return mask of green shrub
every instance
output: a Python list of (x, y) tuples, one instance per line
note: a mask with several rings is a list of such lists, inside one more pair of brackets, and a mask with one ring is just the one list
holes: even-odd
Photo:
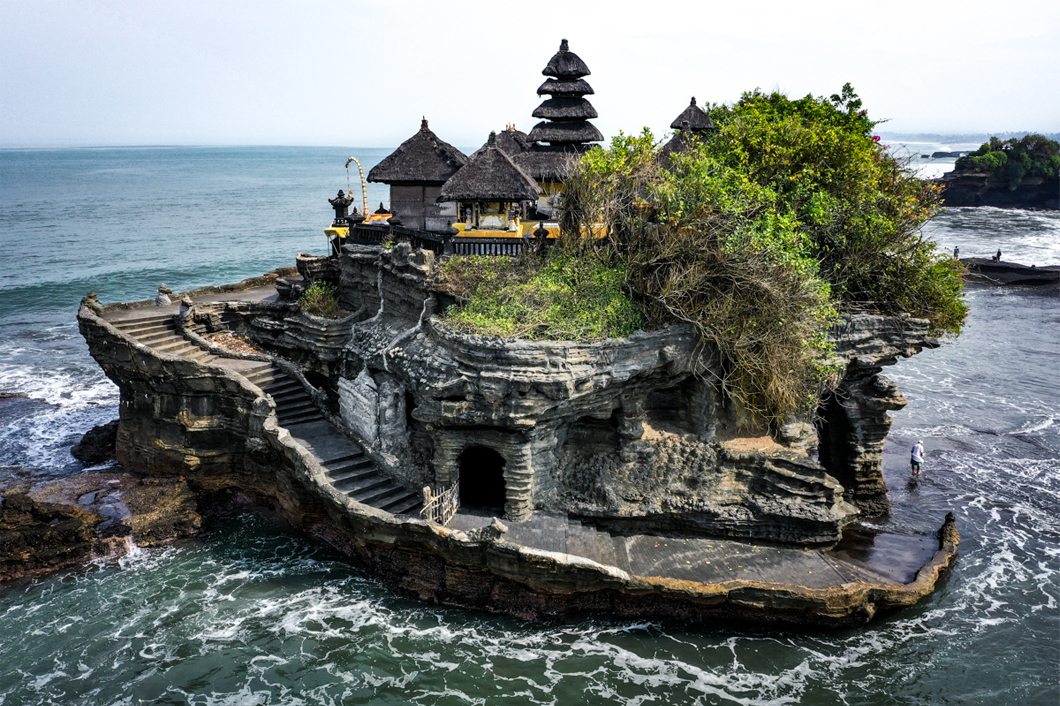
[(303, 293), (300, 301), (302, 310), (308, 314), (331, 319), (341, 318), (342, 314), (339, 306), (336, 287), (321, 280), (318, 280)]

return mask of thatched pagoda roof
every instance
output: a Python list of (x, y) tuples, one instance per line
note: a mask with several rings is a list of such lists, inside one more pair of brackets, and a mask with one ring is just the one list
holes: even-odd
[(671, 128), (677, 130), (713, 130), (714, 126), (707, 112), (696, 106), (696, 99), (692, 96), (690, 104), (670, 125)]
[(570, 96), (580, 96), (594, 94), (594, 91), (588, 82), (581, 79), (571, 80), (558, 80), (554, 78), (548, 78), (537, 90), (537, 95)]
[[(511, 126), (496, 134), (496, 146), (510, 156), (514, 156), (531, 148), (532, 144), (527, 135)], [(488, 141), (481, 148), (471, 155), (471, 158), (483, 151), (490, 145)]]
[(472, 157), (442, 188), (437, 201), (494, 201), (509, 202), (534, 200), (542, 191), (535, 180), (515, 163), (508, 155), (497, 146), (497, 136), (492, 132), (485, 148), (475, 153)]
[(551, 98), (545, 101), (533, 111), (532, 116), (536, 118), (542, 118), (554, 120), (584, 120), (598, 117), (596, 110), (586, 99), (579, 97), (561, 97), (559, 98)]
[(424, 117), (419, 131), (371, 169), (367, 178), (369, 182), (378, 182), (390, 184), (443, 184), (467, 163), (467, 157), (456, 148), (440, 139), (428, 128), (427, 121)]
[(550, 60), (541, 74), (563, 79), (578, 79), (591, 73), (588, 67), (579, 57), (568, 49), (568, 40), (562, 39), (559, 50)]
[(595, 126), (585, 120), (578, 120), (574, 121), (552, 122), (542, 121), (534, 127), (528, 137), (533, 142), (547, 142), (554, 145), (559, 144), (571, 144), (588, 142), (603, 141), (603, 136)]
[(570, 145), (556, 146), (534, 145), (532, 149), (514, 156), (513, 161), (538, 182), (562, 182), (566, 180), (574, 163), (592, 146), (588, 145)]

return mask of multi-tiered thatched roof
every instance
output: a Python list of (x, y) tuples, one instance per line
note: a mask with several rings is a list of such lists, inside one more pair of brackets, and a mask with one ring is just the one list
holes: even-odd
[(554, 145), (575, 145), (603, 140), (602, 133), (587, 120), (597, 117), (596, 111), (584, 96), (593, 92), (590, 86), (582, 78), (590, 74), (588, 67), (578, 56), (569, 50), (567, 40), (563, 38), (559, 50), (549, 61), (542, 73), (550, 78), (538, 90), (539, 95), (546, 94), (553, 96), (541, 104), (533, 113), (534, 117), (546, 119), (534, 127), (529, 136), (530, 141)]
[(380, 162), (369, 173), (367, 181), (391, 184), (443, 184), (468, 162), (467, 157), (456, 148), (440, 139), (430, 130), (424, 117), (419, 131)]

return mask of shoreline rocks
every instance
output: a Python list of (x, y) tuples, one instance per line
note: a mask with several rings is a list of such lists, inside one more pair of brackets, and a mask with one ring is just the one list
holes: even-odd
[(1060, 265), (1051, 265), (1039, 267), (1004, 261), (997, 261), (985, 258), (969, 258), (960, 260), (969, 272), (965, 277), (965, 282), (1003, 286), (1009, 285), (1054, 286), (1060, 285)]
[(7, 480), (0, 484), (0, 582), (79, 566), (96, 558), (118, 556), (128, 551), (132, 545), (147, 547), (195, 536), (201, 531), (203, 519), (198, 510), (198, 498), (183, 478), (147, 478), (124, 471), (76, 475), (34, 483), (26, 480)]

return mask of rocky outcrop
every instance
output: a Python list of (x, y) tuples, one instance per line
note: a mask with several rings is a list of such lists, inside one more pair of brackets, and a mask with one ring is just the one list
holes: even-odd
[(119, 421), (114, 420), (104, 425), (96, 426), (88, 432), (82, 438), (70, 451), (73, 456), (87, 465), (97, 465), (115, 458), (115, 450)]
[[(518, 523), (537, 510), (553, 510), (620, 525), (791, 543), (799, 547), (833, 543), (857, 513), (850, 500), (877, 508), (882, 486), (878, 455), (888, 423), (885, 410), (905, 402), (878, 374), (882, 367), (931, 344), (926, 322), (900, 317), (850, 316), (833, 332), (846, 373), (835, 410), (821, 428), (831, 450), (823, 468), (798, 451), (769, 442), (759, 450), (739, 449), (727, 440), (739, 422), (732, 407), (698, 367), (712, 365), (711, 351), (697, 351), (691, 332), (682, 326), (591, 344), (487, 338), (456, 333), (437, 316), (439, 296), (428, 285), (432, 256), (401, 245), (389, 251), (375, 250), (375, 269), (368, 267), (367, 249), (347, 249), (339, 267), (343, 280), (365, 290), (374, 281), (376, 310), (365, 309), (349, 326), (348, 340), (322, 380), (337, 399), (328, 416), (395, 480), (446, 487), (455, 480), (477, 492), (495, 490), (507, 520)], [(122, 391), (116, 453), (121, 462), (158, 477), (181, 478), (205, 497), (238, 496), (269, 505), (295, 526), (322, 538), (362, 564), (398, 592), (436, 602), (537, 617), (598, 608), (622, 615), (741, 619), (817, 625), (859, 624), (886, 608), (926, 595), (957, 552), (943, 544), (928, 573), (911, 584), (844, 584), (821, 588), (749, 581), (707, 583), (639, 575), (583, 557), (530, 548), (510, 541), (500, 529), (467, 534), (372, 507), (341, 491), (315, 446), (279, 423), (278, 402), (254, 381), (275, 365), (304, 382), (315, 363), (299, 357), (312, 348), (289, 305), (269, 299), (237, 296), (225, 301), (205, 301), (116, 325), (122, 311), (85, 298), (78, 319), (91, 353)], [(238, 326), (275, 354), (288, 354), (300, 364), (253, 355), (218, 362), (193, 331), (197, 326)], [(794, 421), (783, 439), (804, 446), (808, 429)], [(143, 343), (154, 335), (176, 339), (159, 350)], [(174, 315), (193, 345), (174, 335)]]
[(0, 491), (0, 581), (39, 574), (78, 565), (94, 557), (121, 555), (132, 546), (151, 546), (199, 534), (202, 524), (195, 496), (182, 478), (144, 478), (128, 473), (96, 473), (80, 475), (42, 483), (8, 482)]
[(892, 421), (886, 412), (903, 408), (908, 403), (892, 382), (880, 374), (884, 366), (894, 364), (899, 357), (909, 357), (926, 348), (938, 348), (939, 342), (928, 335), (929, 321), (907, 316), (886, 317), (866, 314), (849, 314), (831, 330), (830, 338), (835, 344), (835, 354), (845, 368), (841, 384), (822, 404), (818, 429), (820, 439), (819, 456), (821, 463), (847, 489), (846, 498), (863, 512), (872, 515), (886, 513), (890, 507), (882, 472), (882, 449)]
[(1035, 286), (1057, 286), (1060, 282), (1060, 266), (1056, 265), (1037, 266), (980, 258), (961, 259), (961, 263), (969, 270), (964, 281), (1001, 286), (1010, 285)]
[(723, 446), (669, 434), (634, 444), (622, 454), (606, 453), (586, 454), (565, 446), (560, 465), (564, 476), (557, 485), (563, 488), (557, 509), (596, 519), (601, 524), (627, 530), (680, 532), (749, 540), (761, 540), (806, 546), (835, 544), (836, 532), (855, 519), (859, 511), (844, 500), (844, 488), (804, 454), (777, 447), (767, 452), (737, 452)]
[(1060, 177), (1045, 178), (1041, 177), (1026, 177), (1014, 188), (1010, 188), (1008, 184), (986, 174), (973, 171), (955, 170), (948, 173), (935, 182), (943, 187), (942, 196), (945, 205), (954, 207), (969, 206), (990, 206), (1004, 208), (1042, 209), (1055, 210), (1060, 208)]

